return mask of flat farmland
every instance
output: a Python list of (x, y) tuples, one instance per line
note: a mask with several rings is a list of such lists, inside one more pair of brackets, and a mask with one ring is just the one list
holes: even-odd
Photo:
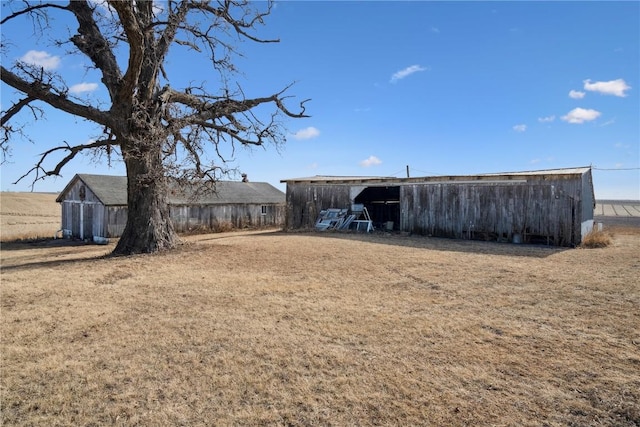
[(52, 238), (61, 225), (61, 206), (55, 201), (57, 193), (33, 193), (11, 192), (0, 192), (0, 241), (16, 240), (17, 239)]
[(612, 246), (599, 249), (568, 249), (380, 234), (364, 235), (328, 233), (238, 232), (184, 237), (184, 245), (170, 253), (129, 257), (106, 257), (113, 246), (71, 245), (61, 240), (1, 245), (1, 424), (9, 426), (94, 425), (336, 425), (637, 426), (640, 422), (640, 239), (637, 229), (626, 228), (614, 233)]

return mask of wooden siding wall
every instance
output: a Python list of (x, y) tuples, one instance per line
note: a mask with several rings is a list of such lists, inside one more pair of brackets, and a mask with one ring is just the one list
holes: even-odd
[[(284, 205), (278, 204), (232, 204), (228, 205), (182, 206), (170, 206), (170, 213), (176, 232), (187, 232), (199, 229), (206, 229), (215, 230), (224, 228), (225, 224), (229, 224), (237, 229), (246, 228), (277, 227), (281, 227), (284, 223), (285, 209)], [(265, 213), (261, 213), (264, 205)]]
[[(525, 242), (542, 243), (561, 246), (579, 245), (581, 239), (581, 222), (593, 218), (593, 208), (583, 207), (583, 193), (591, 184), (584, 184), (584, 177), (557, 175), (553, 176), (526, 177), (527, 182), (489, 181), (474, 183), (437, 182), (404, 184), (400, 185), (400, 230), (411, 233), (452, 238), (511, 241), (517, 233)], [(351, 207), (350, 188), (357, 185), (341, 184), (287, 183), (287, 212), (284, 229), (304, 229), (313, 227), (320, 210), (330, 208), (347, 208)], [(592, 198), (590, 190), (586, 201), (592, 205)], [(591, 212), (590, 218), (583, 218)]]
[(570, 246), (580, 243), (581, 211), (580, 198), (572, 196), (581, 192), (581, 183), (577, 181), (566, 181), (560, 186), (547, 183), (541, 184), (530, 183), (522, 184), (451, 184), (409, 185), (401, 187), (401, 230), (419, 234), (454, 238), (511, 241), (517, 233), (525, 242), (545, 243), (562, 246)]
[[(108, 237), (106, 227), (105, 217), (107, 216), (107, 208), (104, 207), (94, 193), (79, 180), (69, 190), (66, 194), (64, 200), (61, 204), (62, 214), (61, 229), (70, 231), (72, 237), (76, 238), (91, 239), (95, 236)], [(81, 197), (82, 190), (85, 197)]]
[[(64, 200), (67, 201), (75, 201), (79, 202), (83, 201), (87, 203), (102, 203), (89, 188), (85, 186), (81, 180), (77, 180), (73, 186), (69, 190), (65, 195)], [(84, 187), (84, 199), (81, 198), (81, 188)]]
[[(265, 204), (265, 205), (221, 205), (199, 206), (170, 206), (170, 213), (176, 232), (191, 232), (195, 230), (216, 230), (230, 225), (234, 228), (282, 227), (284, 223), (285, 211), (284, 205)], [(83, 215), (83, 238), (90, 239), (94, 236), (107, 237), (118, 237), (122, 235), (126, 224), (128, 211), (126, 206), (112, 206), (106, 207), (102, 205), (84, 203), (82, 207)], [(80, 203), (64, 200), (62, 204), (62, 229), (71, 230), (73, 238), (80, 238)], [(265, 214), (262, 213), (262, 206), (265, 206)]]
[[(106, 207), (97, 203), (82, 203), (64, 200), (61, 205), (62, 211), (62, 222), (61, 226), (63, 230), (70, 230), (72, 237), (77, 238), (90, 239), (94, 236), (107, 237), (112, 237), (119, 236), (124, 228), (126, 221), (126, 207), (124, 221), (120, 224), (112, 224), (113, 211), (120, 209), (116, 207)], [(79, 220), (82, 211), (82, 221)], [(81, 224), (83, 230), (80, 232)]]
[(106, 208), (107, 215), (106, 226), (106, 234), (102, 237), (117, 237), (121, 236), (124, 230), (127, 220), (128, 214), (127, 216), (128, 210), (126, 206), (110, 206)]
[(317, 185), (301, 183), (297, 184), (288, 183), (286, 194), (286, 210), (285, 229), (300, 229), (313, 228), (321, 210), (331, 208), (349, 208), (352, 202), (350, 198), (350, 187), (347, 185)]

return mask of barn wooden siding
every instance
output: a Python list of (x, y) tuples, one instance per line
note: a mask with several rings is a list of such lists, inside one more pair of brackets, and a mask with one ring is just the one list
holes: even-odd
[[(177, 232), (191, 232), (197, 230), (217, 230), (227, 228), (227, 224), (237, 229), (253, 228), (282, 227), (284, 223), (285, 211), (284, 205), (239, 205), (177, 206), (170, 206), (170, 213), (171, 219)], [(109, 237), (119, 237), (124, 230), (127, 219), (127, 206), (111, 206), (107, 207), (96, 203), (80, 203), (65, 200), (62, 204), (63, 229), (70, 230), (72, 237), (77, 238), (90, 239), (94, 236)], [(81, 210), (83, 214), (83, 221), (79, 220)]]
[[(231, 181), (220, 181), (218, 185), (219, 193), (192, 199), (188, 191), (177, 190), (171, 193), (169, 204), (169, 214), (177, 232), (197, 232), (247, 228), (283, 227), (285, 215), (284, 193), (267, 183), (250, 183)], [(94, 237), (118, 237), (122, 235), (127, 221), (126, 191), (127, 179), (123, 176), (77, 174), (55, 200), (61, 204), (62, 210), (61, 227), (65, 236), (90, 240)]]
[(126, 225), (128, 214), (128, 208), (125, 206), (107, 206), (106, 234), (101, 237), (117, 237), (121, 236), (123, 232)]
[(66, 200), (61, 203), (62, 213), (62, 220), (61, 229), (68, 231), (73, 238), (90, 239), (94, 236), (107, 237), (117, 237), (121, 235), (124, 230), (127, 217), (127, 208), (119, 206), (105, 206), (99, 203)]
[(65, 198), (61, 203), (62, 213), (62, 219), (61, 228), (64, 232), (69, 234), (74, 237), (84, 239), (91, 239), (95, 236), (110, 237), (118, 234), (119, 227), (118, 222), (120, 214), (118, 207), (108, 206), (104, 206), (92, 191), (81, 181), (77, 181), (67, 192)]
[[(453, 184), (407, 185), (401, 187), (401, 219), (400, 230), (418, 234), (467, 239), (510, 241), (517, 235), (524, 241), (564, 246), (570, 246), (580, 243), (581, 223), (579, 216), (581, 200), (560, 193), (556, 198), (557, 189), (548, 184), (528, 184)], [(563, 182), (563, 192), (581, 189), (581, 182)]]
[(282, 227), (284, 223), (285, 211), (285, 206), (281, 204), (223, 204), (219, 205), (170, 205), (170, 216), (177, 232), (188, 232), (200, 229), (218, 230), (224, 229), (227, 224), (237, 229), (248, 228)]
[[(170, 206), (170, 213), (171, 219), (177, 232), (190, 232), (196, 230), (213, 230), (224, 229), (228, 225), (238, 229), (249, 228), (283, 227), (286, 208), (282, 205), (239, 205), (177, 206)], [(85, 203), (64, 200), (62, 204), (62, 216), (63, 220), (62, 229), (70, 230), (72, 236), (76, 238), (90, 239), (94, 236), (109, 237), (119, 237), (124, 230), (127, 219), (127, 206), (112, 206), (106, 207), (98, 203), (83, 202)], [(83, 215), (82, 222), (80, 215), (81, 211)]]
[(328, 185), (301, 183), (287, 183), (286, 194), (286, 207), (285, 230), (313, 228), (321, 210), (331, 208), (349, 208), (353, 200), (350, 196), (350, 187), (347, 185)]
[(581, 243), (582, 236), (593, 222), (593, 191), (590, 169), (587, 173), (542, 175), (481, 176), (464, 179), (441, 177), (418, 179), (362, 180), (358, 182), (287, 180), (285, 229), (312, 229), (320, 211), (329, 208), (348, 208), (364, 188), (399, 186), (399, 223), (396, 230), (431, 236), (486, 240), (513, 241), (515, 236), (525, 242), (565, 246), (572, 246)]

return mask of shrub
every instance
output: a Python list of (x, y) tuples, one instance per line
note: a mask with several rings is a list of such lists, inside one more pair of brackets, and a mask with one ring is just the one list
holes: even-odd
[(581, 247), (588, 248), (602, 248), (611, 245), (612, 241), (611, 236), (607, 233), (603, 231), (597, 230), (594, 227), (587, 235), (583, 237)]

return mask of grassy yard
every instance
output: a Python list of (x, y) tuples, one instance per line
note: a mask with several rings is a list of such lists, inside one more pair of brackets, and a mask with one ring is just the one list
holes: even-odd
[(186, 237), (184, 246), (172, 253), (121, 258), (104, 257), (114, 246), (70, 245), (54, 241), (3, 244), (1, 254), (1, 377), (2, 425), (266, 425), (359, 425), (638, 426), (640, 419), (640, 236), (636, 228), (616, 232), (611, 246), (598, 249), (568, 249), (377, 234), (372, 235), (264, 232), (228, 233)]

